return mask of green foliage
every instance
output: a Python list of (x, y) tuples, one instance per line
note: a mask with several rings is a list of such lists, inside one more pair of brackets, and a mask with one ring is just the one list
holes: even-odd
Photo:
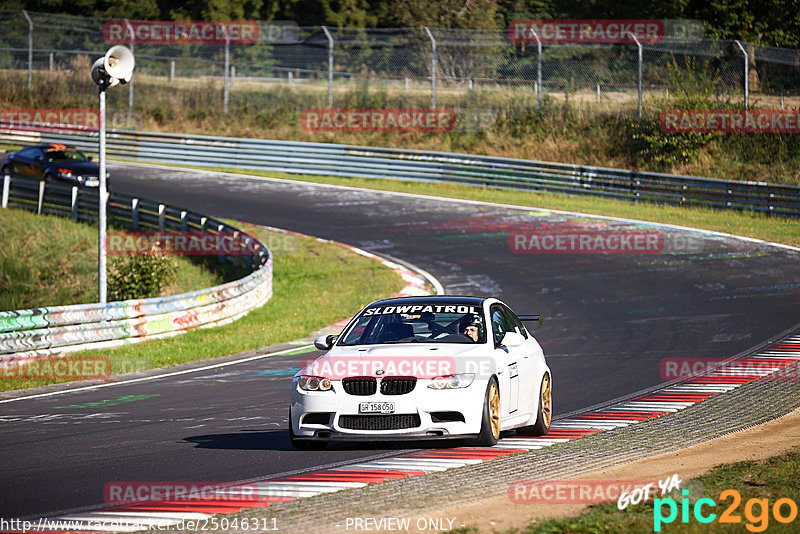
[(135, 254), (123, 256), (111, 265), (108, 274), (108, 286), (109, 300), (113, 301), (155, 297), (160, 295), (168, 286), (174, 282), (177, 274), (177, 265), (173, 258), (155, 253)]
[[(620, 121), (624, 150), (635, 164), (653, 170), (666, 170), (673, 166), (695, 162), (703, 148), (722, 135), (713, 133), (664, 133), (657, 118), (646, 119), (639, 121), (631, 119)], [(710, 109), (727, 108), (732, 104), (727, 98), (716, 94), (718, 71), (711, 68), (708, 61), (698, 63), (694, 58), (682, 58), (683, 64), (679, 65), (674, 55), (666, 66), (666, 76), (670, 87), (676, 88), (671, 99), (662, 98), (657, 100), (656, 109)]]
[(632, 119), (628, 119), (623, 122), (624, 136), (627, 140), (626, 144), (630, 158), (639, 165), (655, 170), (665, 170), (672, 166), (690, 163), (696, 160), (701, 150), (709, 144), (718, 134), (706, 133), (666, 133), (662, 131), (658, 120), (646, 119), (639, 121)]
[(699, 62), (693, 57), (689, 56), (683, 57), (680, 66), (677, 59), (674, 55), (666, 66), (666, 75), (668, 84), (675, 92), (670, 100), (662, 100), (658, 103), (660, 108), (669, 107), (683, 109), (718, 109), (732, 104), (728, 97), (716, 93), (720, 76), (718, 69), (712, 68), (708, 60)]

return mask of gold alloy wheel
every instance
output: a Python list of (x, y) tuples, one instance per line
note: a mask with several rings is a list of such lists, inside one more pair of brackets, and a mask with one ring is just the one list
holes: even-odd
[(545, 374), (542, 381), (541, 390), (541, 409), (542, 417), (545, 428), (549, 428), (551, 423), (552, 413), (552, 394), (550, 378), (548, 374)]
[(500, 434), (500, 402), (498, 389), (496, 384), (493, 380), (490, 385), (489, 394), (489, 415), (492, 434), (495, 439), (498, 439)]

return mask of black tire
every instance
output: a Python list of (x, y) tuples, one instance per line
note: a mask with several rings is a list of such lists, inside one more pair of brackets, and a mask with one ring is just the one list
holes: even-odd
[(536, 424), (517, 429), (518, 435), (535, 436), (541, 436), (546, 435), (549, 431), (552, 420), (552, 383), (550, 375), (546, 373), (543, 377), (540, 389), (539, 404), (537, 412)]
[(9, 165), (5, 165), (0, 172), (0, 174), (12, 176), (13, 174), (12, 169)]
[(477, 446), (489, 447), (493, 446), (497, 443), (500, 433), (500, 406), (499, 389), (496, 379), (492, 378), (487, 386), (484, 402), (481, 429), (477, 442)]
[(294, 435), (291, 420), (291, 415), (290, 413), (289, 426), (289, 437), (291, 446), (297, 450), (323, 450), (328, 446), (326, 441), (315, 440), (299, 439)]
[(44, 175), (44, 179), (45, 183), (51, 183), (55, 182), (55, 179), (53, 175), (49, 173), (48, 173)]

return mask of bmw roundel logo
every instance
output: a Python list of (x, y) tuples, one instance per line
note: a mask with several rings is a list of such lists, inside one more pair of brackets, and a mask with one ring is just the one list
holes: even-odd
[(377, 370), (376, 373), (378, 375), (382, 375), (386, 372), (383, 370)]

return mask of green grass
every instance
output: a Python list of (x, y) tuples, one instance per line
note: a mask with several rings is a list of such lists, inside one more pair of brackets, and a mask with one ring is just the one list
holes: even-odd
[[(97, 244), (97, 225), (73, 223), (70, 219), (54, 216), (40, 216), (22, 209), (0, 209), (0, 310), (12, 310), (39, 307), (98, 302)], [(229, 279), (228, 273), (215, 272), (183, 257), (175, 257), (178, 267), (176, 280), (164, 291), (164, 295), (181, 293), (221, 284)], [(109, 256), (110, 266), (116, 260), (116, 256)]]
[[(221, 356), (297, 339), (356, 312), (372, 300), (393, 296), (403, 287), (403, 282), (395, 273), (378, 262), (353, 253), (348, 249), (312, 238), (280, 233), (246, 224), (233, 223), (253, 233), (274, 249), (273, 297), (267, 304), (229, 325), (193, 331), (171, 338), (123, 346), (118, 348), (77, 353), (76, 357), (106, 356), (110, 358), (113, 374), (162, 367)], [(2, 380), (0, 390), (22, 389), (57, 382), (38, 380)]]
[(248, 170), (219, 168), (214, 170), (222, 172), (235, 172), (252, 175), (348, 186), (380, 190), (491, 202), (546, 209), (561, 210), (625, 218), (704, 229), (760, 239), (800, 247), (800, 225), (797, 220), (754, 213), (693, 207), (669, 206), (590, 197), (582, 197), (559, 194), (504, 190), (443, 183), (407, 182), (392, 180), (299, 175)]
[[(787, 524), (781, 524), (773, 518), (773, 506), (778, 499), (787, 498), (800, 506), (800, 447), (787, 453), (760, 461), (747, 461), (718, 465), (706, 474), (689, 483), (689, 516), (687, 524), (682, 523), (681, 512), (681, 494), (674, 495), (678, 508), (677, 518), (671, 523), (662, 525), (661, 532), (680, 534), (688, 534), (698, 532), (731, 533), (754, 532), (798, 532), (800, 517)], [(551, 520), (533, 524), (522, 530), (522, 534), (571, 533), (654, 532), (654, 508), (652, 499), (649, 503), (630, 506), (623, 511), (618, 510), (616, 503), (592, 505), (583, 514), (571, 518)], [(717, 513), (716, 521), (706, 525), (700, 524), (694, 517), (692, 511), (694, 501), (701, 497), (710, 498), (718, 505), (714, 508), (703, 506), (703, 514)], [(732, 518), (739, 517), (740, 523), (722, 524), (717, 520), (725, 510), (735, 504), (732, 497), (724, 496), (720, 498), (721, 493), (729, 488), (738, 491), (742, 500), (733, 511)], [(759, 505), (753, 503), (748, 504), (749, 499), (766, 499), (769, 507), (766, 519)], [(785, 516), (789, 516), (789, 506), (783, 506), (781, 513)], [(665, 504), (661, 510), (666, 517), (669, 511)], [(702, 495), (691, 490), (702, 488)], [(745, 515), (749, 506), (752, 517)], [(681, 487), (686, 488), (688, 481), (684, 481)]]
[[(118, 90), (108, 91), (109, 127), (146, 131), (191, 133), (210, 135), (340, 143), (401, 148), (450, 151), (675, 173), (738, 180), (753, 180), (800, 185), (800, 136), (792, 134), (666, 134), (660, 130), (658, 117), (662, 109), (727, 109), (744, 107), (738, 95), (717, 95), (699, 83), (684, 84), (680, 78), (670, 84), (691, 88), (684, 93), (675, 92), (669, 99), (654, 93), (645, 96), (643, 121), (636, 120), (637, 102), (633, 93), (609, 95), (598, 105), (592, 92), (546, 94), (541, 111), (534, 93), (528, 87), (506, 88), (485, 85), (472, 90), (442, 86), (437, 92), (437, 106), (454, 110), (459, 120), (484, 111), (491, 117), (481, 127), (442, 133), (420, 132), (321, 132), (304, 130), (301, 119), (303, 109), (327, 107), (327, 86), (323, 81), (297, 85), (237, 80), (230, 92), (229, 113), (223, 114), (221, 81), (179, 78), (171, 85), (164, 77), (137, 73), (134, 110), (128, 110), (128, 91)], [(27, 73), (22, 70), (0, 70), (0, 108), (96, 108), (96, 89), (77, 61), (74, 72), (36, 72), (33, 92), (27, 89)], [(400, 87), (377, 83), (358, 82), (351, 87), (339, 84), (334, 88), (334, 105), (346, 108), (427, 108), (430, 104), (429, 88), (418, 84), (408, 93)], [(750, 107), (775, 109), (776, 101), (754, 94)], [(700, 64), (694, 76), (709, 78), (705, 68)], [(787, 109), (797, 104), (797, 99), (788, 102)]]

